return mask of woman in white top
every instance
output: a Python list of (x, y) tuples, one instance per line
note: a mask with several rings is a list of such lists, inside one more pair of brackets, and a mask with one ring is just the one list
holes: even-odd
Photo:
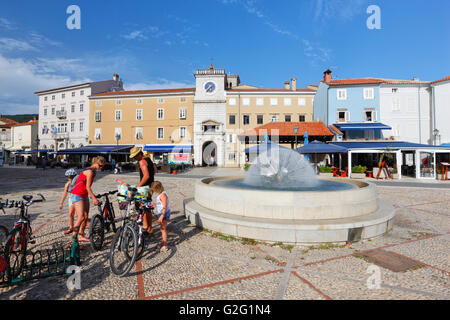
[(156, 202), (152, 203), (152, 207), (156, 208), (156, 212), (158, 219), (159, 224), (160, 222), (160, 228), (162, 236), (162, 241), (161, 252), (164, 252), (168, 250), (167, 245), (167, 223), (170, 219), (171, 211), (169, 207), (169, 201), (167, 193), (164, 191), (164, 187), (162, 185), (160, 181), (154, 181), (151, 186), (151, 190), (157, 194)]

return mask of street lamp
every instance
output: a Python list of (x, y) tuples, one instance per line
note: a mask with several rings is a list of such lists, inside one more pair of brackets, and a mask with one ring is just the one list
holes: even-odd
[(36, 143), (36, 168), (38, 168), (39, 154), (39, 147), (40, 139), (37, 137), (35, 141)]
[(116, 154), (116, 163), (118, 159), (118, 145), (120, 138), (121, 140), (121, 136), (118, 132), (117, 134), (116, 132), (115, 137), (117, 143)]
[(297, 142), (298, 126), (294, 126), (295, 140), (295, 149), (297, 150), (298, 145)]
[(439, 135), (439, 130), (435, 128), (433, 131), (434, 141), (435, 141), (435, 145), (437, 145), (437, 138)]

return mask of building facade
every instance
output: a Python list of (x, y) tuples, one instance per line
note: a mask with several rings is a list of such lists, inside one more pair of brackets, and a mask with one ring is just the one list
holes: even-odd
[(431, 118), (431, 127), (432, 139), (435, 145), (446, 144), (450, 144), (450, 126), (449, 122), (450, 118), (450, 76), (436, 81), (431, 82), (430, 85), (432, 92), (432, 99), (431, 103), (432, 107)]
[(51, 89), (43, 91), (35, 92), (39, 99), (39, 131), (40, 147), (43, 149), (58, 150), (83, 146), (89, 144), (89, 127), (90, 123), (89, 112), (89, 101), (88, 97), (92, 94), (123, 90), (123, 84), (119, 79), (119, 75), (115, 74), (112, 80), (85, 83), (66, 87)]
[(0, 114), (0, 149), (7, 149), (11, 148), (12, 142), (11, 133), (11, 129), (14, 125), (18, 124), (17, 122), (8, 118), (3, 118)]
[(19, 123), (11, 127), (11, 136), (12, 144), (11, 149), (14, 149), (27, 151), (36, 150), (38, 147), (38, 133), (39, 121), (35, 120), (24, 123)]

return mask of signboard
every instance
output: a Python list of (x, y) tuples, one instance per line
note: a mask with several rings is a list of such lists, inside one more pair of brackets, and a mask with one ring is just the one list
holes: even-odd
[(191, 154), (189, 153), (169, 153), (168, 156), (168, 163), (171, 164), (190, 164), (191, 162)]

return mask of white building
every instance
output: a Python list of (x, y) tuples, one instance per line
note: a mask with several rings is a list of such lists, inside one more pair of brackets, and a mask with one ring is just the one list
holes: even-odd
[(85, 83), (64, 87), (35, 92), (39, 99), (39, 129), (40, 149), (48, 149), (57, 151), (62, 149), (80, 147), (89, 144), (89, 96), (98, 93), (123, 90), (123, 84), (118, 74), (114, 74), (113, 80)]
[(38, 137), (38, 129), (39, 123), (37, 120), (33, 120), (26, 123), (19, 123), (11, 127), (11, 138), (12, 144), (11, 149), (21, 149), (27, 151), (37, 150), (38, 145), (37, 139)]
[(431, 119), (431, 95), (430, 82), (426, 82), (417, 80), (394, 80), (382, 79), (383, 81), (380, 85), (380, 122), (391, 127), (391, 130), (384, 130), (384, 134), (385, 138), (391, 138), (398, 141), (405, 141), (422, 144), (432, 144)]
[(432, 118), (432, 125), (433, 144), (439, 145), (442, 144), (450, 144), (450, 76), (436, 81), (431, 82), (432, 98)]

